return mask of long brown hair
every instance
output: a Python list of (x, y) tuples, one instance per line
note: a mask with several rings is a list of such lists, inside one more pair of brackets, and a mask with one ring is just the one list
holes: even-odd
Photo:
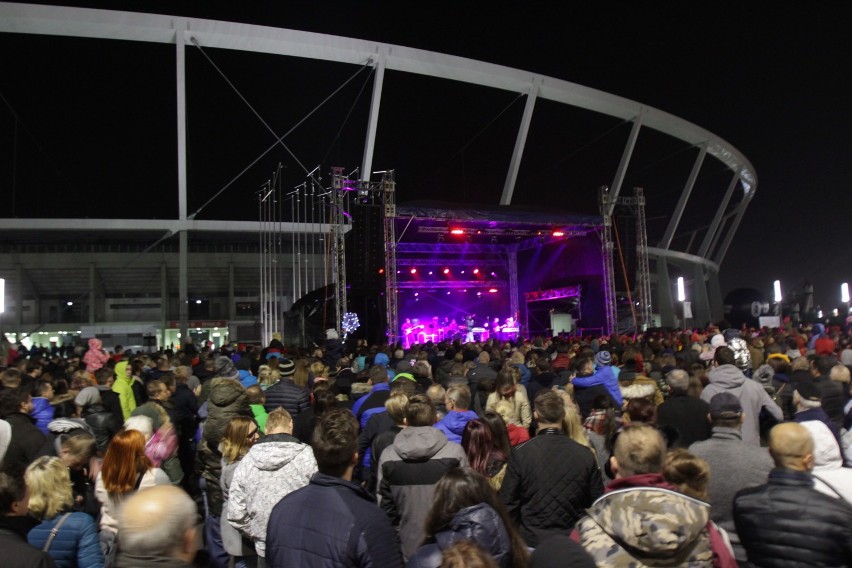
[(511, 557), (510, 568), (525, 568), (527, 564), (527, 547), (510, 518), (507, 509), (485, 477), (469, 467), (449, 469), (437, 483), (435, 489), (434, 500), (427, 516), (424, 528), (425, 534), (425, 542), (433, 542), (436, 533), (449, 526), (453, 518), (460, 510), (482, 503), (489, 505), (500, 517), (511, 542)]
[(122, 429), (113, 437), (104, 456), (101, 473), (105, 489), (110, 493), (125, 493), (130, 491), (135, 487), (138, 476), (152, 467), (152, 463), (145, 453), (146, 439), (140, 431)]

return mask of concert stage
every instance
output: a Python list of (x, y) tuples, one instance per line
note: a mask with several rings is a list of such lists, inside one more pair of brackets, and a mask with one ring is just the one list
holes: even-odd
[(465, 341), (493, 338), (504, 340), (563, 332), (575, 333), (601, 333), (606, 323), (600, 217), (514, 207), (452, 208), (446, 204), (416, 203), (397, 206), (395, 219), (398, 328), (394, 338), (406, 344), (458, 339)]

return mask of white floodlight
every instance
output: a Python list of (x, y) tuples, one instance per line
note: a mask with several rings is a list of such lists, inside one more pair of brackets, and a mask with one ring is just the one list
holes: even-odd
[(774, 301), (777, 303), (781, 302), (782, 300), (781, 285), (780, 280), (775, 280), (774, 283)]
[(685, 301), (685, 292), (684, 277), (678, 277), (677, 282), (677, 299), (682, 302)]
[(841, 301), (844, 303), (849, 303), (850, 300), (849, 287), (848, 283), (842, 283), (841, 286)]

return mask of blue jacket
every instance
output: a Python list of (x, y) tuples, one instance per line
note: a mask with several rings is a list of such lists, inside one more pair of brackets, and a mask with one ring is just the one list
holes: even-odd
[(251, 370), (239, 370), (239, 379), (242, 385), (246, 388), (257, 384), (257, 377), (251, 374)]
[(42, 397), (32, 397), (33, 409), (31, 415), (36, 421), (36, 425), (45, 435), (49, 435), (48, 425), (53, 419), (55, 410), (50, 404), (49, 399)]
[(599, 385), (604, 385), (609, 393), (617, 403), (619, 408), (623, 405), (623, 399), (618, 380), (613, 368), (604, 366), (597, 368), (591, 376), (585, 377), (575, 377), (571, 382), (576, 386), (583, 388)]
[(403, 565), (398, 538), (389, 518), (374, 502), (370, 494), (356, 483), (317, 472), (308, 485), (287, 495), (273, 508), (267, 527), (265, 565), (269, 568), (280, 568), (296, 566), (309, 566), (313, 568), (366, 567), (396, 568)]
[(442, 420), (435, 424), (436, 428), (442, 431), (451, 442), (461, 443), (463, 433), (466, 426), (469, 421), (479, 416), (472, 410), (464, 411), (449, 411)]
[[(80, 512), (72, 512), (60, 528), (50, 547), (49, 554), (55, 562), (57, 568), (102, 568), (104, 564), (104, 558), (100, 547), (98, 533), (93, 518), (87, 514)], [(28, 534), (28, 543), (40, 550), (46, 542), (53, 527), (62, 518), (63, 514), (58, 514), (54, 518), (44, 521), (32, 529)]]

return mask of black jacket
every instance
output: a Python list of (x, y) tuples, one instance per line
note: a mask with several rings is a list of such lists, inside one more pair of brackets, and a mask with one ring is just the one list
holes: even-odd
[(11, 439), (5, 457), (2, 461), (2, 466), (0, 470), (14, 477), (22, 477), (28, 465), (38, 457), (50, 451), (49, 441), (35, 424), (35, 418), (23, 413), (15, 412), (9, 414), (4, 417), (11, 427)]
[(702, 399), (682, 394), (674, 394), (657, 408), (657, 426), (662, 429), (666, 426), (674, 428), (677, 432), (677, 436), (674, 442), (674, 447), (686, 448), (695, 442), (709, 439), (712, 433), (711, 425), (708, 419), (709, 409), (709, 404)]
[(552, 534), (567, 534), (595, 500), (603, 494), (603, 484), (596, 460), (591, 450), (577, 443), (558, 430), (546, 429), (533, 438), (515, 447), (510, 454), (506, 473), (499, 494), (529, 547), (536, 547), (543, 539)]
[(46, 553), (28, 544), (26, 534), (40, 522), (29, 516), (0, 516), (0, 549), (3, 555), (3, 560), (2, 564), (4, 568), (53, 568), (55, 564), (52, 558)]
[(834, 422), (838, 429), (842, 427), (844, 422), (844, 413), (843, 411), (846, 401), (843, 384), (832, 380), (826, 376), (821, 376), (813, 379), (813, 383), (819, 390), (821, 398), (822, 408), (828, 415), (830, 419)]
[(770, 473), (767, 484), (738, 491), (734, 501), (734, 517), (737, 533), (747, 552), (749, 562), (762, 567), (848, 566), (852, 555), (852, 507), (842, 499), (824, 495), (814, 489), (811, 474), (786, 469), (776, 468)]
[(294, 419), (301, 411), (307, 409), (310, 405), (310, 393), (308, 389), (297, 386), (291, 379), (283, 378), (277, 383), (265, 391), (265, 407), (268, 413), (279, 407), (286, 409)]
[(279, 568), (295, 566), (328, 567), (356, 567), (369, 566), (394, 568), (403, 566), (397, 535), (387, 516), (377, 507), (368, 493), (358, 485), (343, 479), (316, 472), (308, 485), (285, 496), (273, 509), (267, 527), (265, 565), (270, 568)]
[(98, 452), (105, 453), (108, 446), (112, 438), (122, 427), (122, 421), (116, 419), (115, 415), (104, 407), (102, 404), (93, 403), (86, 406), (82, 412), (82, 418), (91, 429), (96, 439)]

